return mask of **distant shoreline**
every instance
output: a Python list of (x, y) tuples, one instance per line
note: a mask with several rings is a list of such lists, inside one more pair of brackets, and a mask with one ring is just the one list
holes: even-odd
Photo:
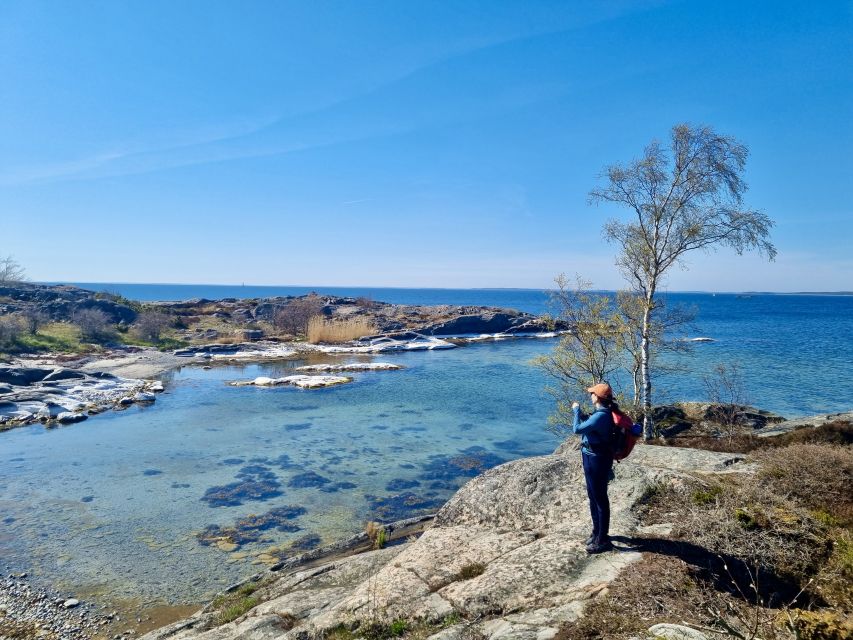
[[(334, 285), (254, 284), (198, 283), (138, 282), (88, 282), (66, 281), (33, 281), (34, 284), (53, 285), (69, 285), (96, 291), (103, 290), (92, 287), (132, 286), (193, 287), (212, 287), (262, 289), (354, 290), (440, 291), (459, 292), (491, 291), (502, 292), (534, 292), (548, 294), (557, 291), (551, 288), (507, 287), (437, 287), (358, 285)], [(735, 295), (830, 296), (853, 296), (853, 291), (795, 291), (791, 292), (775, 291), (726, 291), (704, 290), (670, 290), (665, 292), (671, 294)], [(607, 293), (615, 293), (617, 289), (601, 289), (596, 291)]]

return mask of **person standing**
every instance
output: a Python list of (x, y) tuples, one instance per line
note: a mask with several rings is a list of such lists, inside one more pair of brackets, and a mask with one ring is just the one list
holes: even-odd
[(606, 383), (599, 383), (587, 389), (595, 409), (589, 417), (582, 413), (578, 401), (572, 404), (573, 414), (573, 433), (580, 435), (582, 439), (581, 453), (593, 527), (592, 534), (586, 541), (586, 551), (590, 554), (602, 553), (613, 548), (609, 535), (610, 509), (607, 486), (612, 470), (614, 457), (613, 446), (613, 432), (614, 424), (612, 412), (616, 408), (611, 387)]

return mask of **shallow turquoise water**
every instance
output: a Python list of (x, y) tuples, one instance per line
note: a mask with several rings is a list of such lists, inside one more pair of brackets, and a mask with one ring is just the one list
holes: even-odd
[[(246, 544), (241, 551), (258, 552), (273, 544), (287, 547), (297, 541), (304, 549), (358, 532), (369, 519), (392, 520), (434, 510), (475, 472), (512, 458), (552, 451), (557, 439), (544, 430), (549, 405), (542, 393), (543, 377), (528, 361), (546, 346), (537, 340), (474, 346), (444, 352), (421, 352), (381, 358), (405, 365), (405, 370), (356, 374), (351, 385), (310, 391), (287, 388), (228, 387), (225, 380), (284, 374), (282, 370), (302, 363), (210, 369), (186, 368), (174, 374), (167, 392), (151, 407), (96, 416), (71, 428), (28, 427), (1, 434), (0, 455), (4, 471), (0, 483), (0, 505), (5, 519), (0, 540), (0, 556), (11, 563), (71, 586), (101, 584), (113, 595), (194, 600), (254, 570), (251, 556), (229, 564), (230, 554), (200, 543), (193, 534), (209, 525), (232, 526), (238, 518), (286, 506), (304, 507), (305, 513), (283, 522), (291, 531), (261, 530), (262, 541)], [(233, 484), (247, 479), (251, 482), (247, 498)]]

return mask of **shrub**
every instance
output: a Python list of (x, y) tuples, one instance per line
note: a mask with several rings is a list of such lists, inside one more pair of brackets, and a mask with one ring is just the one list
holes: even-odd
[(5, 315), (7, 316), (0, 316), (0, 349), (10, 349), (15, 347), (24, 332), (24, 328), (20, 319), (15, 316)]
[(158, 342), (163, 331), (165, 330), (172, 324), (170, 316), (161, 312), (151, 311), (139, 313), (132, 327), (134, 334), (141, 339), (151, 342)]
[(368, 522), (365, 528), (366, 533), (373, 544), (374, 549), (380, 549), (384, 547), (387, 542), (387, 530), (381, 523), (373, 522)]
[(753, 457), (762, 465), (758, 475), (758, 482), (775, 493), (791, 497), (813, 510), (824, 510), (843, 520), (853, 520), (853, 493), (850, 489), (853, 484), (853, 448), (821, 444), (794, 444), (790, 446), (755, 452)]
[(826, 527), (802, 506), (760, 483), (749, 482), (732, 486), (716, 494), (712, 500), (694, 500), (695, 493), (674, 496), (672, 500), (679, 515), (674, 534), (719, 556), (723, 562), (722, 568), (729, 581), (745, 591), (747, 596), (768, 601), (772, 598), (791, 599), (810, 579), (827, 555)]
[(721, 424), (727, 436), (731, 437), (735, 435), (735, 430), (738, 420), (738, 415), (748, 401), (745, 391), (742, 373), (738, 364), (721, 364), (716, 365), (711, 372), (703, 377), (703, 381), (709, 400), (714, 404), (713, 419)]
[(72, 317), (72, 321), (80, 330), (82, 339), (90, 340), (96, 342), (102, 342), (111, 339), (115, 336), (115, 329), (106, 313), (98, 309), (87, 308), (76, 311)]
[(327, 320), (322, 316), (315, 316), (309, 320), (307, 332), (308, 341), (313, 344), (322, 343), (341, 343), (375, 333), (375, 328), (370, 319), (362, 317), (351, 318), (344, 320)]
[(310, 295), (300, 298), (294, 299), (277, 311), (273, 319), (273, 326), (280, 331), (294, 335), (305, 335), (308, 327), (309, 319), (322, 314), (323, 304), (322, 300), (316, 295)]
[(371, 297), (367, 296), (361, 296), (355, 299), (355, 304), (363, 309), (367, 310), (371, 310), (375, 309), (379, 305)]
[(20, 314), (27, 331), (31, 335), (35, 335), (42, 326), (49, 322), (49, 316), (37, 308), (31, 307), (22, 311)]
[(476, 577), (482, 575), (486, 568), (484, 564), (479, 562), (464, 564), (459, 573), (459, 578), (463, 580), (471, 579)]

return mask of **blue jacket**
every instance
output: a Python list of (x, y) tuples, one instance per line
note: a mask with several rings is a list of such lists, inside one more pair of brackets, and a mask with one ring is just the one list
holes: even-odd
[(582, 439), (582, 453), (591, 455), (612, 453), (612, 432), (614, 424), (611, 411), (603, 407), (599, 408), (589, 417), (582, 413), (579, 408), (574, 408), (573, 433), (581, 435)]

